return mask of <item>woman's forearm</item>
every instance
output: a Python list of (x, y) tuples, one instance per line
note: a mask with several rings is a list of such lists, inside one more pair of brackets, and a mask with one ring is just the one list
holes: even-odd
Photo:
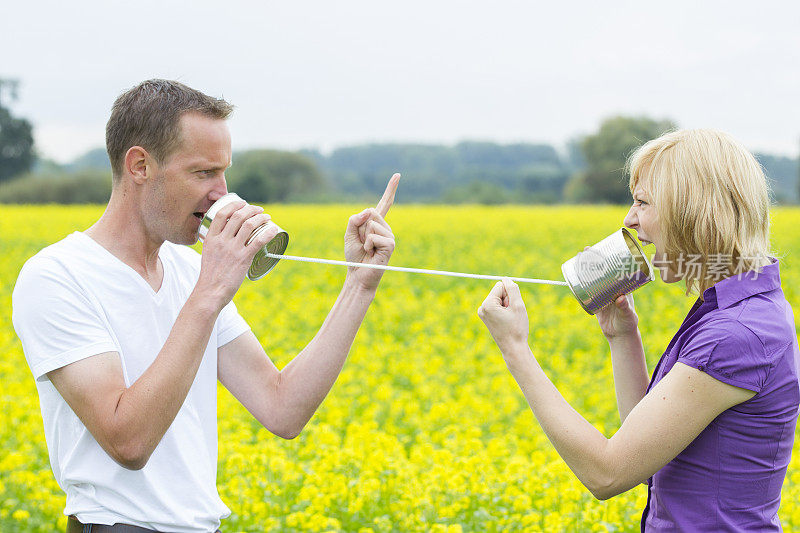
[(624, 421), (630, 412), (645, 395), (649, 380), (643, 345), (638, 329), (634, 335), (613, 337), (607, 340), (611, 351), (613, 372), (617, 402), (620, 420)]
[(508, 367), (524, 394), (537, 420), (555, 449), (582, 483), (597, 497), (603, 499), (612, 495), (607, 490), (613, 481), (613, 474), (604, 459), (609, 440), (571, 407), (548, 378), (534, 357), (528, 346), (516, 348), (517, 353), (504, 353)]

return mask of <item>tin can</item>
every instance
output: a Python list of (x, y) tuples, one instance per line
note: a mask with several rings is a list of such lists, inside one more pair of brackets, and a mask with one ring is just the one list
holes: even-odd
[(582, 251), (562, 265), (562, 273), (572, 293), (586, 312), (592, 315), (615, 300), (620, 295), (630, 293), (654, 279), (654, 269), (638, 242), (625, 227), (617, 231), (586, 250)]
[[(245, 244), (249, 244), (257, 235), (272, 228), (278, 228), (278, 233), (256, 253), (247, 273), (247, 278), (253, 281), (263, 278), (278, 263), (279, 259), (266, 256), (267, 253), (282, 255), (288, 246), (288, 233), (283, 230), (270, 220), (270, 221), (254, 229)], [(233, 202), (244, 200), (235, 193), (228, 193), (220, 198), (209, 208), (201, 222), (199, 229), (199, 239), (203, 243), (216, 214), (221, 208)]]

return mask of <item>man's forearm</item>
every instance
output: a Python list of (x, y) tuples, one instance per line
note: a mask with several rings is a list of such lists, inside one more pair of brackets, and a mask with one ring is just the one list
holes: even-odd
[(347, 281), (317, 334), (301, 352), (281, 371), (278, 389), (279, 401), (283, 409), (284, 424), (290, 427), (289, 435), (296, 435), (306, 424), (331, 389), (341, 370), (360, 326), (375, 295), (375, 291), (360, 289), (357, 284)]
[(134, 450), (127, 453), (145, 462), (163, 437), (184, 402), (194, 380), (219, 312), (216, 306), (210, 305), (200, 296), (193, 293), (180, 312), (164, 345), (153, 362), (137, 380), (121, 394), (115, 412), (117, 440), (124, 446), (129, 446)]

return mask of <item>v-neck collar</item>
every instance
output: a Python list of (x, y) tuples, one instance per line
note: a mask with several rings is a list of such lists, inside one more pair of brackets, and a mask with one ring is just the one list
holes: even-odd
[(73, 235), (76, 235), (88, 242), (92, 246), (97, 248), (106, 256), (126, 270), (143, 288), (147, 290), (147, 293), (158, 300), (162, 299), (168, 279), (169, 273), (166, 262), (161, 258), (161, 248), (159, 249), (158, 260), (161, 265), (163, 274), (160, 286), (156, 291), (141, 274), (87, 234), (83, 232), (76, 231)]

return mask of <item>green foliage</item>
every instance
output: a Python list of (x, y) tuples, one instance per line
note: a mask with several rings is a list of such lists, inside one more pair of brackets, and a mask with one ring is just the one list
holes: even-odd
[(319, 190), (324, 188), (324, 182), (321, 174), (314, 161), (308, 157), (299, 153), (263, 149), (247, 151), (234, 154), (233, 165), (226, 173), (229, 190), (234, 191), (249, 202), (264, 203), (283, 202), (303, 197), (312, 193), (319, 194)]
[(800, 175), (800, 160), (792, 158), (759, 153), (754, 154), (761, 165), (770, 182), (772, 195), (774, 200), (780, 203), (797, 203), (798, 199), (798, 178)]
[(477, 181), (465, 185), (456, 187), (450, 189), (444, 194), (443, 199), (445, 203), (463, 203), (472, 204), (495, 205), (513, 202), (513, 195), (505, 188), (495, 184)]
[(32, 124), (25, 119), (14, 117), (8, 108), (3, 105), (2, 98), (4, 87), (8, 88), (12, 100), (16, 98), (17, 80), (7, 80), (0, 78), (0, 182), (6, 181), (27, 171), (31, 168), (35, 158), (33, 146)]
[(600, 202), (622, 204), (627, 203), (630, 197), (625, 172), (625, 164), (628, 157), (636, 148), (668, 131), (676, 128), (675, 124), (667, 119), (658, 121), (645, 117), (634, 117), (616, 116), (604, 120), (596, 134), (585, 137), (581, 143), (581, 148), (586, 162), (587, 168), (574, 176), (567, 190), (569, 194), (566, 199), (570, 201), (587, 202)]
[(86, 170), (73, 173), (50, 175), (46, 174), (27, 175), (15, 180), (0, 184), (0, 203), (27, 204), (102, 204), (108, 201), (111, 191), (111, 176), (109, 172), (98, 170)]
[(106, 149), (103, 147), (98, 147), (88, 151), (65, 166), (65, 169), (69, 171), (78, 171), (88, 169), (93, 169), (111, 171), (111, 164)]
[[(521, 201), (517, 191), (528, 191), (530, 198), (537, 197), (559, 198), (570, 171), (552, 146), (541, 144), (504, 144), (468, 141), (453, 146), (410, 144), (373, 144), (340, 148), (327, 157), (315, 152), (305, 152), (317, 160), (335, 188), (347, 194), (379, 194), (383, 191), (387, 178), (395, 172), (403, 173), (403, 182), (398, 194), (399, 200), (408, 202), (453, 201), (469, 191), (478, 192), (472, 182), (482, 182), (494, 187), (479, 188), (482, 195), (487, 191), (503, 191), (503, 196), (514, 201)], [(481, 200), (463, 197), (466, 202), (481, 204)]]

